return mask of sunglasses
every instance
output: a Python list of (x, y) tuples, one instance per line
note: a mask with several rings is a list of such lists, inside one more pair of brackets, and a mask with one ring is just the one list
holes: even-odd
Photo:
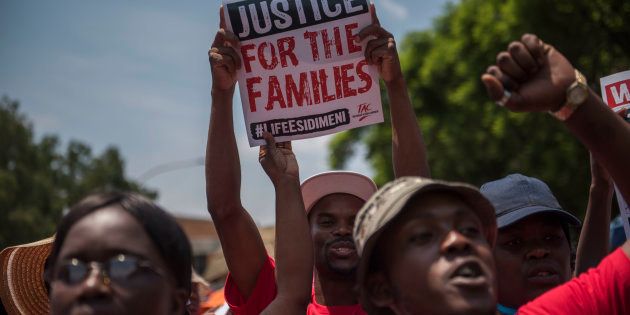
[(58, 280), (70, 285), (76, 285), (88, 278), (92, 270), (97, 269), (102, 277), (105, 284), (109, 284), (112, 281), (118, 284), (124, 284), (130, 281), (133, 275), (137, 274), (143, 271), (148, 271), (163, 277), (164, 273), (161, 270), (147, 261), (138, 257), (126, 254), (119, 254), (103, 262), (85, 262), (78, 259), (74, 258), (61, 262), (53, 276), (52, 281)]

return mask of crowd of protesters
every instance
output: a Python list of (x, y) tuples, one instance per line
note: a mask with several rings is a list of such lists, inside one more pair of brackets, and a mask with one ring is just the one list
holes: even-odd
[[(391, 109), (393, 171), (396, 179), (379, 189), (370, 178), (357, 173), (341, 171), (324, 172), (300, 182), (298, 162), (289, 143), (277, 143), (271, 134), (265, 133), (258, 160), (275, 188), (276, 227), (275, 258), (267, 254), (256, 224), (241, 202), (241, 170), (233, 123), (233, 99), (240, 60), (237, 37), (226, 29), (222, 11), (220, 26), (209, 53), (212, 77), (212, 101), (205, 164), (208, 211), (215, 226), (229, 271), (223, 291), (225, 303), (215, 314), (301, 314), (318, 315), (389, 314), (630, 314), (630, 241), (609, 253), (609, 227), (613, 180), (624, 199), (630, 201), (630, 125), (604, 105), (601, 99), (587, 86), (578, 70), (556, 49), (530, 33), (511, 43), (481, 77), (491, 99), (508, 110), (518, 112), (550, 112), (591, 152), (592, 183), (582, 231), (576, 247), (570, 241), (581, 221), (563, 208), (544, 181), (517, 173), (483, 184), (480, 189), (468, 184), (431, 179), (424, 142), (407, 90), (393, 36), (381, 26), (372, 5), (372, 24), (357, 33), (355, 40), (366, 45), (365, 59), (377, 68), (384, 83)], [(198, 280), (192, 285), (191, 247), (184, 233), (171, 216), (148, 199), (129, 193), (103, 193), (90, 195), (69, 210), (51, 239), (5, 249), (1, 255), (3, 274), (0, 290), (4, 310), (10, 314), (214, 314), (215, 310), (199, 307)]]

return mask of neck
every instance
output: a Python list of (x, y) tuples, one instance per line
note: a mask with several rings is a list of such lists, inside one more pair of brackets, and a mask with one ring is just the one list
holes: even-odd
[(354, 305), (358, 303), (357, 296), (354, 289), (355, 285), (355, 277), (328, 277), (320, 275), (315, 269), (314, 276), (315, 300), (319, 305), (333, 306)]

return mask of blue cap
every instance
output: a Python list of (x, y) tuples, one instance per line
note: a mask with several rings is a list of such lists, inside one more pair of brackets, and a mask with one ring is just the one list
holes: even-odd
[(498, 229), (503, 228), (534, 214), (545, 213), (556, 215), (562, 222), (569, 225), (578, 226), (581, 224), (580, 220), (562, 208), (547, 185), (538, 179), (525, 176), (521, 174), (512, 174), (501, 179), (487, 183), (481, 186), (480, 191), (494, 206)]

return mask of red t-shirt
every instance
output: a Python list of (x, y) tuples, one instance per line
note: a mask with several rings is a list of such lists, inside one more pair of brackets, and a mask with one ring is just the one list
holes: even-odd
[(597, 268), (593, 268), (568, 282), (551, 290), (538, 298), (520, 308), (516, 314), (520, 315), (541, 314), (603, 314), (612, 315), (616, 314), (625, 315), (630, 314), (630, 259), (619, 247), (601, 262)]
[[(234, 315), (258, 315), (272, 302), (277, 293), (277, 288), (275, 276), (275, 261), (269, 256), (259, 274), (256, 285), (249, 298), (243, 297), (230, 275), (227, 277), (224, 291), (225, 293), (225, 299), (230, 307)], [(325, 306), (316, 303), (313, 289), (312, 299), (307, 309), (307, 315), (368, 315), (358, 304), (346, 306)]]
[(352, 305), (336, 306), (329, 306), (321, 305), (316, 302), (315, 295), (315, 290), (313, 287), (311, 302), (308, 306), (307, 311), (307, 315), (367, 315), (367, 313), (363, 310), (359, 304)]

